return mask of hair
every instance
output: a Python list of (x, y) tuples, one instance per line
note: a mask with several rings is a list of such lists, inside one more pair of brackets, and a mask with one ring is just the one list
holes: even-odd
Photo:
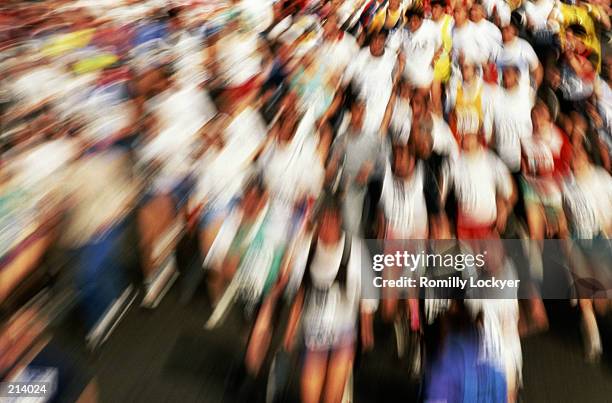
[[(395, 157), (401, 152), (407, 151), (409, 155), (415, 157), (415, 146), (410, 141), (406, 144), (399, 142), (394, 142), (392, 146), (392, 157), (391, 170), (394, 175), (396, 175)], [(414, 138), (411, 135), (410, 139)]]
[(366, 37), (364, 43), (365, 46), (370, 46), (370, 45), (374, 40), (380, 36), (382, 36), (385, 42), (388, 36), (388, 30), (383, 28), (380, 31), (376, 31), (371, 33), (367, 36)]
[(509, 26), (513, 26), (514, 28), (518, 30), (523, 26), (525, 25), (525, 18), (523, 13), (517, 11), (513, 11), (511, 14), (510, 20), (509, 22)]
[(254, 190), (260, 195), (263, 195), (266, 191), (266, 187), (264, 179), (260, 172), (258, 172), (251, 175), (245, 182), (243, 189), (243, 195), (246, 195), (249, 191)]
[(327, 213), (333, 213), (339, 215), (341, 218), (342, 208), (342, 204), (340, 196), (338, 192), (326, 191), (321, 198), (317, 203), (315, 207), (313, 216), (314, 220), (318, 223), (323, 215)]
[(422, 8), (418, 7), (414, 7), (406, 10), (405, 14), (405, 18), (408, 19), (414, 16), (419, 18), (422, 19), (424, 18), (424, 12)]
[(169, 19), (173, 19), (178, 17), (181, 13), (181, 7), (175, 6), (176, 7), (172, 7), (167, 10), (167, 16)]
[(566, 32), (570, 31), (576, 36), (580, 38), (584, 38), (587, 34), (586, 29), (580, 24), (574, 23), (576, 24), (572, 24), (567, 27), (566, 28)]

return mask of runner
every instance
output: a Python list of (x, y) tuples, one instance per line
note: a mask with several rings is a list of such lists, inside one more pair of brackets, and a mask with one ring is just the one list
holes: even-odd
[(446, 83), (450, 77), (451, 71), (451, 64), (450, 57), (452, 49), (452, 33), (454, 25), (454, 20), (451, 13), (447, 13), (448, 9), (446, 1), (440, 0), (433, 0), (430, 2), (432, 15), (432, 21), (437, 25), (442, 43), (443, 49), (434, 64), (434, 80), (438, 81), (442, 83)]
[(407, 29), (405, 37), (403, 40), (403, 51), (406, 58), (405, 68), (403, 73), (405, 78), (415, 87), (424, 91), (428, 91), (433, 80), (434, 72), (433, 68), (436, 61), (443, 51), (442, 44), (442, 40), (439, 29), (435, 23), (428, 19), (424, 19), (423, 11), (419, 9), (411, 9), (406, 12)]
[(478, 131), (464, 131), (461, 138), (461, 151), (457, 159), (449, 161), (445, 168), (444, 179), (444, 195), (452, 187), (457, 198), (458, 208), (456, 231), (457, 239), (494, 239), (499, 237), (499, 233), (504, 229), (508, 213), (511, 209), (514, 194), (512, 181), (508, 169), (500, 159), (480, 143)]
[[(298, 329), (302, 328), (306, 351), (303, 363), (300, 390), (301, 401), (305, 403), (324, 401), (329, 402), (340, 402), (348, 384), (355, 353), (357, 335), (361, 336), (362, 349), (372, 349), (373, 341), (372, 317), (377, 305), (377, 300), (360, 299), (361, 260), (366, 248), (359, 239), (342, 230), (342, 217), (340, 204), (334, 199), (324, 201), (320, 212), (318, 225), (311, 246), (301, 288), (296, 297), (291, 311), (284, 343), (287, 350), (290, 352), (298, 339)], [(298, 327), (300, 320), (304, 325)]]
[(521, 74), (521, 79), (526, 79), (531, 76), (531, 85), (536, 89), (540, 86), (543, 76), (543, 69), (531, 45), (525, 40), (517, 36), (519, 24), (517, 15), (513, 13), (513, 17), (507, 25), (503, 26), (502, 31), (503, 44), (499, 54), (496, 59), (496, 63), (501, 66), (511, 65), (510, 64), (518, 66)]
[(365, 102), (365, 113), (363, 127), (366, 132), (376, 132), (380, 128), (393, 87), (403, 70), (403, 57), (397, 55), (390, 50), (385, 48), (386, 35), (384, 31), (370, 36), (369, 47), (361, 50), (359, 54), (349, 66), (343, 80), (345, 84), (351, 83), (360, 99)]
[(530, 238), (529, 249), (530, 287), (535, 288), (530, 292), (534, 294), (530, 301), (531, 307), (529, 313), (536, 329), (546, 329), (547, 323), (546, 312), (539, 296), (543, 274), (542, 252), (544, 247), (543, 240), (557, 236), (564, 237), (567, 229), (562, 203), (561, 183), (567, 175), (569, 170), (568, 163), (571, 157), (571, 146), (567, 136), (551, 122), (548, 108), (543, 103), (539, 102), (532, 111), (532, 118), (534, 126), (534, 133), (532, 138), (524, 139), (522, 143), (523, 153), (522, 171), (523, 175), (520, 183), (524, 200), (526, 215)]
[(515, 65), (508, 65), (503, 68), (503, 87), (498, 87), (493, 90), (491, 96), (487, 98), (485, 125), (485, 131), (488, 144), (494, 145), (496, 151), (512, 173), (516, 173), (520, 170), (521, 162), (521, 141), (531, 137), (533, 129), (530, 114), (534, 101), (534, 94), (530, 85), (521, 79), (519, 68)]
[(498, 29), (494, 25), (482, 18), (481, 7), (476, 5), (474, 7), (474, 15), (477, 21), (472, 21), (468, 19), (466, 7), (462, 5), (456, 5), (454, 11), (455, 26), (454, 26), (452, 39), (453, 47), (453, 60), (456, 65), (460, 63), (461, 57), (476, 64), (478, 68), (486, 68), (489, 61), (493, 58), (501, 44), (501, 35)]
[[(428, 239), (429, 226), (425, 193), (429, 190), (425, 186), (426, 167), (424, 162), (416, 158), (416, 146), (413, 136), (408, 145), (394, 145), (393, 150), (393, 159), (391, 164), (387, 162), (382, 190), (381, 203), (384, 214), (384, 239), (393, 241), (391, 249), (385, 253), (390, 253), (407, 248), (417, 250), (419, 244), (418, 240)], [(406, 313), (410, 319), (410, 329), (417, 332), (420, 328), (418, 290), (414, 290), (413, 295), (397, 295), (396, 291), (391, 291), (382, 301), (382, 317), (389, 321), (398, 319), (397, 303), (399, 298), (406, 299)], [(393, 267), (383, 272), (383, 276), (388, 279), (397, 278), (406, 273)], [(416, 240), (411, 243), (405, 240)]]
[[(582, 314), (582, 326), (584, 338), (586, 359), (591, 362), (598, 361), (602, 353), (602, 342), (595, 314), (593, 301), (597, 302), (601, 291), (597, 286), (593, 288), (591, 284), (594, 280), (605, 287), (610, 281), (609, 265), (611, 260), (609, 247), (597, 240), (607, 238), (612, 225), (612, 220), (609, 207), (611, 200), (612, 183), (609, 175), (600, 168), (593, 166), (583, 148), (578, 146), (574, 150), (571, 162), (572, 168), (572, 174), (564, 184), (564, 207), (568, 220), (570, 237), (575, 240), (575, 245), (571, 248), (569, 253), (574, 279), (574, 285)], [(609, 305), (609, 300), (605, 301), (597, 306)]]
[(349, 125), (346, 131), (335, 140), (332, 146), (330, 161), (326, 169), (328, 182), (339, 188), (344, 197), (343, 210), (343, 220), (346, 231), (353, 235), (363, 234), (363, 218), (364, 202), (368, 189), (368, 184), (375, 178), (381, 178), (384, 167), (384, 159), (382, 139), (376, 132), (368, 131), (364, 126), (365, 105), (361, 100), (355, 100), (351, 107), (351, 116)]
[(456, 75), (452, 77), (447, 87), (445, 103), (445, 111), (449, 118), (450, 125), (456, 138), (459, 139), (459, 133), (470, 132), (477, 132), (484, 123), (484, 112), (486, 107), (484, 85), (482, 78), (477, 73), (477, 66), (467, 58), (463, 58), (460, 65), (461, 67), (460, 75)]

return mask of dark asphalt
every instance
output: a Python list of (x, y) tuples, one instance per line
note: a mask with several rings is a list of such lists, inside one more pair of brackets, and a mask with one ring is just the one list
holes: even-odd
[[(144, 309), (135, 304), (128, 312), (105, 344), (92, 354), (84, 349), (84, 333), (80, 330), (78, 318), (69, 318), (57, 331), (55, 341), (70, 358), (96, 377), (101, 403), (130, 402), (226, 403), (263, 401), (265, 383), (245, 396), (237, 390), (236, 376), (247, 335), (247, 327), (237, 309), (220, 328), (209, 332), (203, 327), (211, 312), (204, 286), (193, 274), (198, 270), (184, 270), (178, 281), (155, 311)], [(564, 301), (546, 301), (550, 322), (550, 331), (523, 339), (524, 387), (521, 393), (521, 401), (531, 403), (563, 403), (612, 402), (612, 314), (600, 320), (605, 355), (600, 364), (587, 364), (584, 359), (577, 310)], [(364, 356), (355, 375), (355, 402), (418, 402), (419, 385), (411, 382), (405, 365), (393, 361), (394, 338), (381, 336), (377, 330), (377, 351), (375, 355)], [(179, 267), (197, 267), (197, 260), (188, 244), (179, 256)], [(287, 401), (297, 402), (298, 379), (295, 370), (290, 382), (292, 393)]]
[[(244, 334), (236, 329), (241, 327), (240, 318), (231, 317), (225, 325), (214, 331), (205, 331), (203, 325), (211, 311), (202, 289), (197, 290), (192, 300), (187, 303), (181, 302), (181, 285), (176, 284), (157, 309), (150, 311), (135, 306), (129, 312), (106, 343), (94, 354), (86, 354), (79, 342), (80, 334), (68, 325), (56, 338), (95, 373), (102, 402), (230, 402), (257, 401), (257, 394), (250, 394), (248, 399), (238, 396), (231, 376), (240, 360), (240, 351), (235, 347), (244, 341)], [(576, 312), (563, 301), (552, 301), (548, 304), (552, 328), (546, 333), (526, 338), (523, 343), (524, 365), (524, 386), (522, 402), (612, 402), (612, 358), (607, 354), (600, 364), (586, 364), (583, 357)], [(401, 368), (394, 367), (379, 357), (363, 360), (363, 369), (356, 374), (356, 402), (416, 401), (416, 386), (411, 384)], [(612, 332), (607, 320), (604, 327), (604, 343), (610, 344)]]

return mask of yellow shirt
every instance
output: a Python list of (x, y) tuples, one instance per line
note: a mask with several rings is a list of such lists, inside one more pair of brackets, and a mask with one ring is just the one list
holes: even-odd
[(457, 86), (457, 90), (455, 104), (456, 129), (458, 133), (473, 133), (478, 131), (483, 122), (483, 116), (482, 97), (483, 87), (482, 82), (475, 83), (476, 87), (472, 92), (472, 94), (468, 94), (464, 89), (463, 84), (460, 80)]
[(434, 79), (438, 81), (445, 82), (450, 78), (451, 69), (450, 56), (450, 52), (452, 48), (452, 38), (451, 29), (452, 17), (446, 13), (442, 18), (441, 31), (443, 50), (434, 66)]

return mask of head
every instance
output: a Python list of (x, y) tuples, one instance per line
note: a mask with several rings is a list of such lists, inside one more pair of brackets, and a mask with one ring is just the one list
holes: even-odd
[(602, 77), (608, 81), (609, 82), (612, 78), (612, 55), (608, 55), (604, 60), (603, 62), (602, 71)]
[(245, 215), (251, 217), (257, 214), (260, 210), (267, 198), (267, 194), (264, 183), (263, 178), (259, 176), (255, 176), (248, 181), (243, 191), (242, 206)]
[(587, 135), (588, 128), (589, 124), (588, 121), (582, 113), (575, 111), (570, 112), (570, 117), (572, 124), (570, 137), (573, 145), (579, 145), (584, 146), (584, 142)]
[(407, 25), (410, 31), (414, 32), (419, 29), (422, 24), (423, 20), (423, 11), (419, 8), (417, 9), (411, 9), (407, 11), (405, 17), (406, 17)]
[(401, 144), (397, 144), (393, 146), (393, 153), (392, 170), (395, 177), (402, 178), (407, 178), (411, 175), (414, 170), (416, 160), (414, 154), (413, 149), (409, 145)]
[(338, 23), (336, 15), (332, 13), (328, 17), (323, 26), (323, 36), (326, 40), (330, 40), (334, 39), (338, 36), (339, 32)]
[(510, 66), (505, 66), (503, 69), (503, 84), (506, 89), (512, 89), (518, 85), (519, 75), (519, 70), (517, 66), (512, 65)]
[(506, 43), (510, 42), (516, 38), (518, 31), (517, 26), (512, 22), (502, 28), (502, 38), (504, 43)]
[(399, 9), (401, 4), (401, 1), (399, 0), (389, 0), (388, 7), (389, 10), (395, 11)]
[(138, 92), (149, 98), (159, 94), (167, 90), (172, 85), (172, 70), (170, 65), (164, 65), (151, 69), (144, 72), (139, 78), (137, 84)]
[(289, 142), (293, 139), (298, 123), (298, 118), (297, 114), (292, 111), (286, 111), (281, 114), (277, 123), (278, 125), (278, 143), (285, 143)]
[(534, 131), (534, 135), (538, 135), (543, 132), (543, 129), (551, 125), (551, 118), (549, 110), (546, 104), (542, 101), (538, 101), (532, 110), (531, 114)]
[(438, 21), (442, 16), (443, 18), (445, 5), (444, 5), (443, 1), (439, 0), (433, 0), (431, 3), (431, 8), (432, 18), (434, 21)]
[(467, 12), (466, 7), (461, 4), (457, 4), (459, 5), (456, 5), (453, 11), (453, 15), (455, 20), (455, 24), (459, 26), (460, 26), (467, 22)]
[(581, 25), (577, 24), (572, 24), (566, 28), (566, 38), (568, 45), (574, 49), (578, 52), (582, 52), (586, 49), (586, 45), (584, 43), (584, 38), (587, 36), (585, 28)]
[(168, 23), (171, 29), (174, 30), (179, 30), (183, 28), (185, 24), (182, 15), (182, 11), (180, 7), (173, 7), (168, 10), (167, 15), (168, 19)]
[(479, 22), (483, 19), (485, 18), (485, 12), (483, 6), (479, 3), (474, 3), (471, 8), (470, 11), (470, 19), (474, 22), (478, 23)]
[(460, 66), (461, 70), (462, 78), (464, 82), (471, 82), (476, 76), (476, 67), (474, 63), (464, 58), (461, 62)]
[(335, 244), (340, 240), (342, 233), (342, 221), (341, 204), (337, 195), (328, 195), (322, 202), (317, 218), (319, 227), (318, 234), (319, 240), (325, 244)]
[(378, 32), (372, 34), (369, 45), (370, 53), (374, 56), (382, 56), (384, 52), (387, 34), (383, 29), (382, 31)]
[(330, 14), (334, 14), (340, 7), (343, 3), (343, 0), (332, 0), (328, 3), (330, 7)]

